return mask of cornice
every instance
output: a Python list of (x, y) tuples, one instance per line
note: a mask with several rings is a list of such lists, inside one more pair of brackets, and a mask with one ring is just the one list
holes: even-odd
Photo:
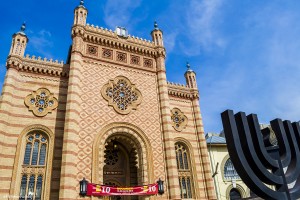
[(193, 88), (189, 88), (189, 87), (185, 85), (179, 84), (168, 82), (168, 93), (171, 97), (172, 96), (184, 99), (189, 99), (191, 100), (199, 98), (199, 94), (198, 90), (197, 90)]
[(14, 68), (18, 70), (19, 71), (24, 71), (32, 73), (42, 74), (47, 75), (59, 77), (68, 77), (69, 68), (69, 64), (64, 64), (63, 61), (59, 62), (58, 61), (58, 60), (53, 61), (52, 59), (48, 60), (46, 58), (42, 59), (41, 57), (38, 57), (26, 55), (26, 57), (13, 56), (9, 56), (6, 62), (7, 69), (8, 68)]
[(165, 56), (165, 48), (157, 48), (154, 42), (133, 36), (123, 37), (119, 36), (111, 30), (105, 29), (101, 27), (91, 25), (81, 26), (75, 25), (72, 29), (72, 37), (78, 36), (82, 37), (85, 42), (101, 45), (130, 52), (139, 54), (151, 57), (155, 57), (163, 55)]

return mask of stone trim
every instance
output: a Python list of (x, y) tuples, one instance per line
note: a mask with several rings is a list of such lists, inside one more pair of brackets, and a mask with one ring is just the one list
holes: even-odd
[(49, 143), (47, 157), (47, 162), (43, 188), (44, 188), (43, 193), (42, 199), (47, 200), (51, 199), (50, 198), (50, 190), (51, 182), (52, 164), (53, 158), (54, 142), (55, 136), (53, 132), (47, 127), (42, 125), (36, 124), (35, 125), (31, 125), (27, 127), (23, 130), (19, 136), (18, 141), (16, 152), (15, 161), (12, 178), (10, 193), (11, 196), (19, 196), (20, 188), (21, 175), (22, 167), (21, 168), (23, 157), (24, 159), (24, 151), (26, 143), (25, 138), (27, 134), (34, 131), (41, 132), (46, 135), (49, 139)]

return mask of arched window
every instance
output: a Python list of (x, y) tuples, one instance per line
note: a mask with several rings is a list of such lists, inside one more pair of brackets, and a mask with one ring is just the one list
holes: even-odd
[(177, 165), (179, 176), (179, 182), (181, 194), (181, 198), (183, 199), (188, 198), (193, 198), (192, 189), (192, 179), (190, 166), (190, 162), (187, 149), (186, 148), (186, 147), (179, 143), (176, 143), (175, 145), (176, 157)]
[(37, 132), (33, 131), (26, 135), (26, 142), (23, 161), (21, 167), (22, 165), (22, 171), (20, 188), (19, 199), (22, 200), (43, 200), (44, 179), (46, 171), (46, 165), (48, 150), (48, 137), (41, 132)]
[(238, 200), (242, 198), (240, 193), (237, 189), (233, 188), (230, 190), (230, 200)]
[(224, 166), (224, 176), (225, 180), (236, 180), (241, 178), (239, 176), (233, 165), (232, 161), (230, 159), (231, 158), (227, 159), (227, 160)]

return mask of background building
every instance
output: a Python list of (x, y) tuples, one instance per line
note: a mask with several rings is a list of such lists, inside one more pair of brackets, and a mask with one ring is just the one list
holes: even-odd
[[(156, 182), (160, 178), (165, 181), (165, 193), (160, 199), (215, 199), (215, 195), (199, 104), (199, 95), (196, 82), (196, 73), (188, 67), (185, 75), (187, 85), (168, 83), (166, 79), (165, 62), (166, 53), (163, 43), (163, 33), (156, 23), (151, 33), (152, 41), (129, 36), (125, 28), (119, 27), (113, 31), (86, 24), (88, 12), (82, 2), (74, 11), (74, 23), (72, 29), (72, 42), (67, 63), (25, 55), (26, 47), (29, 40), (25, 33), (25, 24), (13, 36), (11, 48), (7, 61), (7, 70), (0, 103), (0, 173), (1, 183), (0, 196), (9, 199), (15, 198), (24, 199), (79, 199), (79, 181), (84, 177), (90, 182), (109, 185), (126, 186), (142, 185)], [(152, 197), (139, 197), (139, 199), (157, 199), (157, 195)], [(119, 197), (125, 199), (138, 199), (138, 197)]]
[(250, 196), (250, 191), (245, 184), (240, 178), (235, 169), (230, 159), (227, 148), (225, 137), (219, 134), (209, 133), (206, 136), (206, 138), (211, 164), (213, 171), (213, 177), (216, 190), (217, 199), (224, 200), (245, 198)]

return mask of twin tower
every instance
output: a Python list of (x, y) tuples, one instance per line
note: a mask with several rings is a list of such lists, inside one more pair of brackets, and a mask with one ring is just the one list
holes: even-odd
[[(30, 56), (24, 56), (28, 39), (25, 33), (25, 23), (13, 37), (12, 45), (7, 61), (7, 70), (0, 103), (0, 175), (1, 183), (0, 196), (6, 199), (75, 199), (84, 199), (79, 194), (79, 181), (85, 177), (90, 183), (118, 186), (134, 186), (155, 183), (159, 178), (164, 181), (165, 193), (161, 196), (105, 196), (100, 199), (216, 199), (211, 174), (199, 103), (199, 95), (196, 82), (196, 74), (189, 66), (185, 74), (186, 85), (175, 84), (167, 82), (166, 77), (165, 59), (166, 53), (163, 43), (163, 33), (155, 23), (154, 29), (151, 33), (152, 41), (147, 41), (127, 34), (126, 29), (119, 27), (115, 32), (86, 24), (88, 12), (82, 0), (80, 4), (74, 11), (74, 23), (72, 29), (72, 46), (66, 63)], [(85, 199), (96, 199), (96, 197), (85, 197)]]

